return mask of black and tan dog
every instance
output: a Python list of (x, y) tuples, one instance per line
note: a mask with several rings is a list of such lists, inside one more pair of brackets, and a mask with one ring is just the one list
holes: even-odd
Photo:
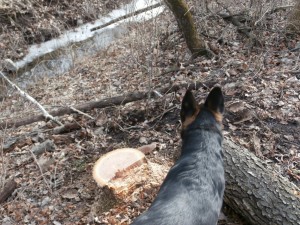
[(175, 164), (170, 170), (163, 183), (156, 198), (148, 210), (136, 219), (132, 224), (135, 225), (216, 225), (222, 205), (225, 185), (222, 152), (222, 135), (221, 130), (222, 114), (224, 110), (224, 100), (220, 87), (215, 87), (209, 94), (204, 104), (200, 105), (197, 104), (192, 92), (187, 91), (183, 99), (181, 112), (182, 130), (181, 136), (183, 142), (181, 156)]

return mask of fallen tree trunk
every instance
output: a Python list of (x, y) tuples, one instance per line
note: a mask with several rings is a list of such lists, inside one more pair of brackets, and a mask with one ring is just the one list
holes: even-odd
[(225, 153), (225, 164), (226, 186), (224, 200), (228, 206), (248, 220), (251, 224), (260, 225), (270, 224), (271, 225), (293, 225), (300, 224), (300, 189), (277, 173), (275, 171), (272, 167), (247, 150), (234, 144), (233, 142), (226, 140), (223, 145)]
[[(198, 82), (189, 84), (185, 84), (173, 85), (166, 87), (153, 91), (152, 91), (149, 96), (149, 92), (138, 92), (130, 93), (120, 96), (104, 99), (97, 101), (92, 101), (81, 104), (73, 107), (76, 109), (84, 112), (89, 111), (94, 108), (102, 108), (119, 105), (124, 105), (127, 103), (144, 99), (148, 97), (153, 97), (157, 95), (156, 93), (163, 94), (174, 92), (182, 88), (197, 89), (200, 87), (211, 87), (217, 82), (211, 81), (206, 82)], [(5, 121), (0, 124), (0, 130), (26, 125), (46, 119), (43, 114), (33, 116), (17, 121), (12, 120), (10, 121)], [(72, 113), (76, 113), (76, 111), (72, 110), (72, 107), (62, 107), (55, 110), (48, 112), (53, 116), (60, 116)]]

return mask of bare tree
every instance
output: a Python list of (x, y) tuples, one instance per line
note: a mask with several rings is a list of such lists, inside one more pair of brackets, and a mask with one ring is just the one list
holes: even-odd
[(185, 1), (183, 0), (165, 0), (166, 3), (170, 9), (173, 13), (177, 21), (179, 27), (183, 33), (186, 43), (188, 47), (192, 54), (193, 59), (194, 58), (198, 56), (209, 56), (211, 53), (206, 47), (204, 42), (200, 37), (197, 32), (196, 26), (195, 26), (193, 17)]

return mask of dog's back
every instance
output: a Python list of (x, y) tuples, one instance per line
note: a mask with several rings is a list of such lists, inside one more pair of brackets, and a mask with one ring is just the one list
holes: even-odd
[(222, 152), (222, 144), (221, 123), (222, 115), (224, 108), (224, 99), (219, 87), (212, 89), (203, 106), (198, 106), (191, 92), (188, 91), (183, 99), (181, 113), (182, 127), (182, 138), (183, 142), (181, 155), (179, 159), (170, 170), (163, 183), (156, 198), (148, 210), (136, 219), (132, 225), (191, 225), (195, 224), (200, 225), (216, 225), (223, 201), (223, 194), (225, 185)]

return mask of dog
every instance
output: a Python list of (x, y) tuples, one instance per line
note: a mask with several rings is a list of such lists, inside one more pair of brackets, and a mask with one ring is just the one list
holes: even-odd
[(198, 105), (191, 91), (187, 91), (183, 99), (180, 115), (182, 124), (182, 132), (181, 130), (182, 143), (181, 156), (170, 170), (161, 186), (156, 198), (147, 211), (142, 214), (133, 221), (132, 225), (217, 225), (219, 214), (221, 210), (225, 185), (222, 145), (223, 138), (222, 133), (222, 117), (224, 110), (224, 98), (220, 87), (214, 87), (208, 95), (204, 104)]

